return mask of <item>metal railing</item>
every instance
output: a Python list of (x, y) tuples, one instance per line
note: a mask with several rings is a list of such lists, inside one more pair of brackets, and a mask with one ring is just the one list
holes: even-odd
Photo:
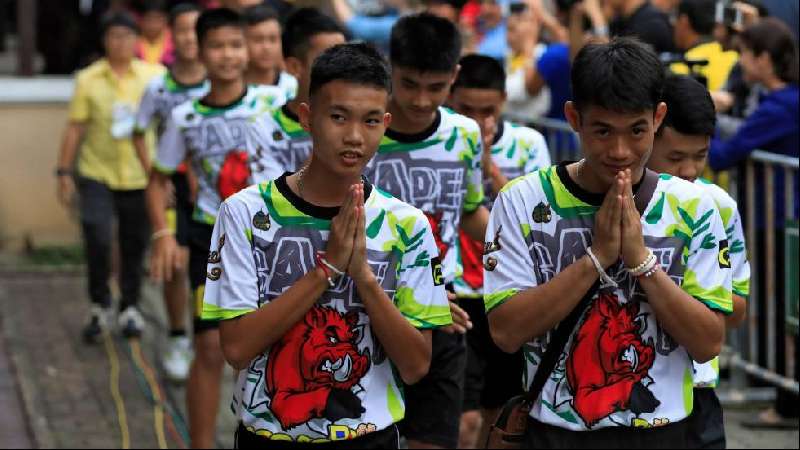
[[(740, 212), (744, 223), (748, 254), (751, 266), (751, 284), (746, 323), (739, 328), (728, 332), (727, 343), (723, 351), (724, 360), (731, 369), (731, 386), (736, 389), (745, 389), (749, 383), (746, 374), (796, 394), (800, 389), (789, 368), (795, 367), (793, 348), (797, 343), (797, 317), (788, 317), (782, 310), (797, 311), (797, 291), (789, 288), (797, 285), (798, 270), (788, 263), (797, 259), (797, 253), (778, 251), (777, 245), (797, 238), (796, 228), (786, 231), (785, 223), (777, 223), (778, 213), (787, 220), (797, 221), (798, 213), (795, 203), (798, 174), (798, 158), (755, 150), (747, 160), (737, 168), (716, 176), (714, 181), (720, 181), (740, 204)], [(540, 131), (547, 141), (552, 161), (557, 162), (580, 159), (581, 153), (578, 136), (565, 121), (541, 118), (532, 120), (509, 113), (506, 117), (519, 123), (524, 123)], [(787, 350), (781, 366), (777, 349)], [(784, 301), (780, 302), (777, 286), (783, 286)], [(781, 197), (782, 204), (779, 212), (776, 202)], [(784, 340), (786, 345), (778, 345), (778, 339)], [(794, 326), (792, 331), (780, 324)], [(777, 261), (782, 254), (784, 261)], [(781, 190), (783, 195), (776, 196)]]

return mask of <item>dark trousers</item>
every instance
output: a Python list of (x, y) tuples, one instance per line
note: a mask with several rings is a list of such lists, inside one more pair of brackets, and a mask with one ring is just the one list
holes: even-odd
[(118, 239), (121, 257), (120, 278), (121, 295), (120, 310), (138, 303), (143, 272), (143, 260), (150, 232), (144, 190), (114, 191), (104, 184), (87, 178), (79, 178), (77, 182), (80, 199), (80, 214), (88, 269), (89, 285), (89, 293), (92, 303), (104, 307), (111, 306), (111, 295), (108, 283), (111, 272), (111, 257), (113, 226), (116, 218), (118, 229)]
[(654, 428), (612, 427), (591, 431), (577, 432), (553, 426), (539, 422), (529, 417), (523, 448), (540, 449), (578, 449), (585, 448), (608, 449), (653, 449), (657, 448), (672, 449), (690, 448), (689, 431), (691, 417), (676, 423)]

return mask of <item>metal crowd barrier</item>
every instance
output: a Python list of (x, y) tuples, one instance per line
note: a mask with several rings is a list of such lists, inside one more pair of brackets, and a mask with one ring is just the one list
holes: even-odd
[[(798, 328), (798, 212), (794, 206), (798, 176), (798, 159), (762, 151), (754, 151), (748, 160), (739, 167), (716, 176), (714, 180), (727, 187), (731, 195), (739, 201), (740, 211), (744, 224), (752, 275), (746, 323), (739, 328), (728, 332), (727, 344), (723, 350), (723, 363), (731, 368), (730, 379), (732, 389), (746, 389), (750, 383), (746, 375), (759, 379), (771, 385), (796, 393), (800, 391), (792, 369), (796, 366), (794, 348), (797, 344)], [(541, 132), (547, 141), (553, 163), (580, 159), (580, 148), (578, 136), (565, 121), (544, 118), (532, 119), (509, 112), (505, 116), (510, 120), (530, 126)], [(783, 190), (783, 208), (786, 224), (776, 223), (776, 190)], [(784, 339), (786, 353), (783, 366), (779, 364), (777, 339)], [(784, 308), (779, 308), (776, 286), (784, 285)], [(759, 280), (759, 273), (766, 274), (767, 279)], [(777, 246), (780, 242), (785, 248), (779, 252)], [(763, 188), (757, 188), (756, 182), (762, 183)], [(780, 238), (775, 230), (783, 230)], [(783, 255), (783, 261), (777, 261), (779, 255)]]

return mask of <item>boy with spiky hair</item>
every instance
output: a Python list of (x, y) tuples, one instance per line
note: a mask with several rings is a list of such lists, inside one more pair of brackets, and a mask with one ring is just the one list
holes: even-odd
[(637, 40), (619, 37), (606, 44), (590, 44), (581, 49), (572, 65), (573, 100), (564, 106), (571, 127), (579, 134), (584, 159), (539, 170), (505, 186), (493, 206), (486, 240), (494, 242), (486, 253), (485, 304), (493, 339), (501, 349), (512, 353), (523, 347), (526, 361), (526, 378), (532, 399), (524, 445), (533, 448), (689, 448), (693, 361), (706, 362), (718, 355), (725, 335), (725, 316), (733, 313), (728, 240), (716, 203), (704, 190), (681, 178), (656, 174), (645, 167), (667, 107), (661, 100), (665, 74), (655, 52)]
[(316, 445), (328, 448), (399, 448), (398, 422), (405, 413), (402, 383), (413, 384), (425, 375), (431, 362), (431, 330), (452, 323), (434, 238), (424, 213), (374, 187), (361, 173), (375, 152), (391, 119), (387, 106), (391, 84), (388, 66), (376, 50), (364, 44), (341, 44), (327, 50), (312, 64), (308, 102), (299, 106), (300, 123), (312, 137), (313, 158), (300, 170), (248, 188), (226, 200), (221, 207), (208, 268), (211, 278), (205, 292), (203, 314), (205, 319), (220, 320), (221, 345), (227, 360), (239, 371), (234, 408), (240, 421), (236, 436), (236, 448), (303, 448)]
[(249, 84), (265, 86), (273, 86), (279, 88), (289, 101), (296, 96), (298, 86), (297, 79), (283, 69), (283, 59), (281, 37), (281, 26), (278, 16), (271, 8), (263, 4), (246, 8), (242, 12), (246, 25), (246, 34), (249, 59), (248, 67), (245, 73), (245, 79)]
[(255, 182), (272, 179), (280, 175), (280, 167), (267, 149), (270, 145), (256, 127), (256, 119), (271, 108), (268, 99), (257, 90), (248, 87), (243, 78), (247, 57), (243, 22), (239, 14), (229, 9), (220, 8), (204, 11), (198, 19), (196, 29), (200, 57), (206, 68), (210, 86), (209, 93), (200, 99), (187, 101), (173, 110), (160, 143), (147, 191), (154, 245), (150, 271), (156, 279), (169, 279), (173, 271), (182, 267), (177, 244), (171, 229), (166, 226), (164, 203), (169, 176), (187, 157), (198, 180), (197, 202), (188, 229), (190, 284), (195, 297), (194, 346), (195, 356), (190, 371), (187, 389), (187, 399), (192, 447), (208, 448), (214, 445), (215, 425), (224, 360), (219, 344), (219, 335), (216, 321), (201, 320), (200, 313), (205, 280), (215, 275), (205, 272), (213, 227), (221, 201)]
[[(552, 164), (544, 138), (538, 131), (503, 120), (501, 116), (506, 101), (505, 72), (501, 64), (493, 58), (483, 55), (472, 54), (462, 57), (459, 63), (460, 69), (450, 95), (449, 104), (456, 112), (471, 118), (479, 124), (483, 141), (481, 165), (486, 195), (485, 207), (490, 208), (499, 191), (511, 180)], [(474, 448), (486, 432), (498, 409), (509, 399), (522, 392), (522, 356), (520, 352), (509, 355), (501, 351), (491, 339), (482, 299), (483, 273), (482, 255), (484, 248), (484, 240), (472, 240), (461, 229), (459, 235), (463, 275), (455, 280), (455, 290), (460, 305), (469, 315), (474, 327), (467, 332), (467, 366), (465, 376), (463, 413), (461, 419), (459, 448)]]
[[(648, 169), (682, 178), (693, 183), (708, 193), (715, 201), (719, 209), (729, 245), (729, 256), (732, 272), (733, 314), (726, 319), (726, 327), (731, 328), (738, 327), (746, 317), (746, 298), (749, 293), (750, 268), (746, 253), (744, 233), (736, 201), (720, 187), (700, 177), (706, 166), (710, 142), (715, 133), (716, 125), (716, 115), (713, 101), (706, 87), (691, 77), (684, 75), (669, 75), (665, 81), (664, 100), (668, 108), (667, 114), (656, 136), (652, 153), (648, 161)], [(726, 443), (722, 409), (714, 389), (718, 384), (720, 362), (716, 359), (704, 364), (695, 364), (694, 379), (694, 402), (690, 434), (694, 448), (725, 448)]]
[[(368, 166), (367, 175), (380, 188), (422, 210), (431, 222), (444, 268), (444, 280), (452, 284), (459, 275), (458, 228), (462, 227), (472, 239), (483, 239), (489, 211), (481, 204), (484, 200), (480, 164), (482, 146), (479, 127), (473, 120), (442, 107), (456, 78), (461, 47), (461, 39), (456, 26), (446, 19), (423, 13), (401, 18), (392, 30), (390, 45), (393, 90), (389, 106), (393, 121), (375, 157)], [(405, 392), (409, 410), (402, 427), (411, 447), (431, 446), (456, 447), (462, 401), (463, 377), (466, 355), (462, 334), (471, 326), (465, 313), (453, 302), (455, 327), (433, 333), (433, 364), (428, 376)]]
[[(206, 94), (209, 88), (205, 68), (199, 58), (195, 27), (200, 11), (198, 6), (188, 3), (177, 4), (170, 12), (169, 21), (174, 49), (174, 62), (163, 76), (153, 79), (149, 84), (139, 106), (133, 138), (133, 143), (142, 164), (149, 172), (151, 154), (145, 142), (145, 132), (155, 121), (162, 132), (174, 108), (188, 100), (200, 98)], [(188, 301), (188, 281), (185, 269), (173, 272), (170, 280), (164, 283), (164, 294), (170, 330), (170, 339), (162, 363), (168, 378), (175, 381), (183, 381), (187, 378), (191, 361), (191, 342), (185, 331), (185, 312)], [(169, 211), (171, 225), (174, 229), (177, 242), (180, 246), (181, 259), (186, 261), (188, 257), (187, 229), (192, 209), (191, 191), (186, 166), (182, 164), (170, 178), (174, 195), (174, 205), (164, 205)]]

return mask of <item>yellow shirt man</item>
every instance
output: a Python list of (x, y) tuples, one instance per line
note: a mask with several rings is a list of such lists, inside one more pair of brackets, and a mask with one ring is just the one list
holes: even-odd
[[(147, 182), (147, 176), (137, 157), (131, 139), (138, 104), (150, 79), (163, 73), (165, 67), (136, 60), (132, 61), (129, 71), (120, 77), (113, 72), (107, 60), (101, 59), (79, 72), (76, 77), (75, 90), (69, 109), (69, 119), (73, 122), (85, 123), (86, 129), (85, 136), (79, 153), (77, 168), (79, 175), (106, 184), (111, 190), (126, 190), (145, 189)], [(147, 134), (148, 148), (154, 148), (154, 136), (152, 130)]]
[[(688, 50), (685, 54), (685, 60), (707, 60), (708, 64), (704, 66), (699, 66), (693, 69), (698, 73), (707, 79), (707, 87), (711, 92), (722, 89), (725, 84), (731, 70), (738, 60), (738, 53), (731, 50), (725, 51), (719, 43), (715, 41), (711, 41), (696, 46)], [(671, 71), (677, 74), (689, 75), (689, 68), (686, 64), (680, 63), (675, 63), (670, 66)]]

